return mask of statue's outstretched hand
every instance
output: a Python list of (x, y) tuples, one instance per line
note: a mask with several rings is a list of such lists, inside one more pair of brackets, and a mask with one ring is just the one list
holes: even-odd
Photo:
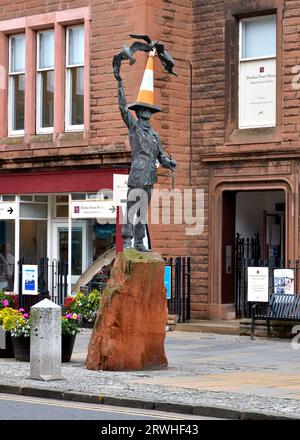
[(175, 171), (177, 165), (175, 160), (173, 159), (171, 155), (170, 155), (168, 159), (169, 161), (169, 168), (173, 171)]

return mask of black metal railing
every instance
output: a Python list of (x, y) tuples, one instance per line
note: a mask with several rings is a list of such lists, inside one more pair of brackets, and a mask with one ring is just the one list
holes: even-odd
[[(42, 258), (38, 260), (21, 257), (18, 264), (19, 276), (19, 307), (21, 307), (28, 311), (30, 307), (45, 298), (48, 298), (59, 305), (63, 305), (64, 300), (67, 295), (68, 283), (67, 285), (68, 265), (67, 261), (63, 260), (58, 261), (54, 260), (50, 260), (47, 258)], [(33, 264), (38, 266), (38, 295), (22, 295), (22, 281), (23, 265), (25, 264)]]
[(191, 266), (190, 257), (178, 257), (174, 258), (170, 257), (172, 258), (165, 259), (166, 265), (171, 267), (171, 297), (168, 301), (168, 308), (169, 314), (173, 314), (178, 316), (178, 322), (185, 322), (190, 320), (190, 313), (191, 295), (190, 282)]
[[(260, 243), (258, 234), (257, 233), (253, 239), (244, 239), (240, 234), (236, 234), (235, 265), (236, 263), (235, 278), (235, 296), (236, 318), (251, 318), (251, 304), (247, 302), (248, 280), (248, 267), (269, 267), (269, 297), (274, 291), (274, 269), (290, 268), (294, 270), (294, 283), (296, 293), (300, 293), (300, 260), (288, 260), (287, 265), (283, 259), (278, 257), (274, 257), (267, 259), (261, 259)], [(266, 311), (267, 307), (267, 303), (262, 303), (257, 305), (257, 313), (263, 315)]]

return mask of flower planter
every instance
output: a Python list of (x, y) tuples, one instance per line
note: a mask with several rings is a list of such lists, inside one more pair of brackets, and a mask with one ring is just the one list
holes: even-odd
[(1, 326), (0, 327), (0, 358), (12, 358), (14, 357), (14, 353), (12, 340), (10, 332), (3, 330)]
[(72, 354), (75, 341), (76, 337), (76, 333), (75, 335), (67, 336), (69, 335), (62, 335), (62, 362), (69, 362), (71, 359)]
[(18, 336), (20, 337), (12, 337), (14, 351), (15, 359), (21, 361), (29, 362), (30, 360), (30, 337)]

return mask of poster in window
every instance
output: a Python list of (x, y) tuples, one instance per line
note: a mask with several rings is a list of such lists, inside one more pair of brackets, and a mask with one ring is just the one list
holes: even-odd
[(22, 294), (25, 295), (38, 295), (38, 266), (36, 265), (23, 265), (22, 268)]
[(240, 74), (240, 113), (239, 128), (271, 127), (276, 125), (276, 59), (264, 59), (262, 60), (246, 61), (241, 63)]
[(294, 294), (294, 270), (292, 269), (275, 269), (274, 272), (274, 292), (277, 293), (290, 294)]

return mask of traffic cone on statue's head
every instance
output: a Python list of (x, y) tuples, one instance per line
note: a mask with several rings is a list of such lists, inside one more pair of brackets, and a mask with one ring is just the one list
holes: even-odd
[(136, 102), (128, 105), (128, 109), (137, 111), (140, 107), (144, 107), (148, 109), (153, 113), (161, 111), (159, 106), (154, 105), (154, 76), (153, 71), (155, 51), (150, 52), (145, 71), (143, 77), (138, 96)]

